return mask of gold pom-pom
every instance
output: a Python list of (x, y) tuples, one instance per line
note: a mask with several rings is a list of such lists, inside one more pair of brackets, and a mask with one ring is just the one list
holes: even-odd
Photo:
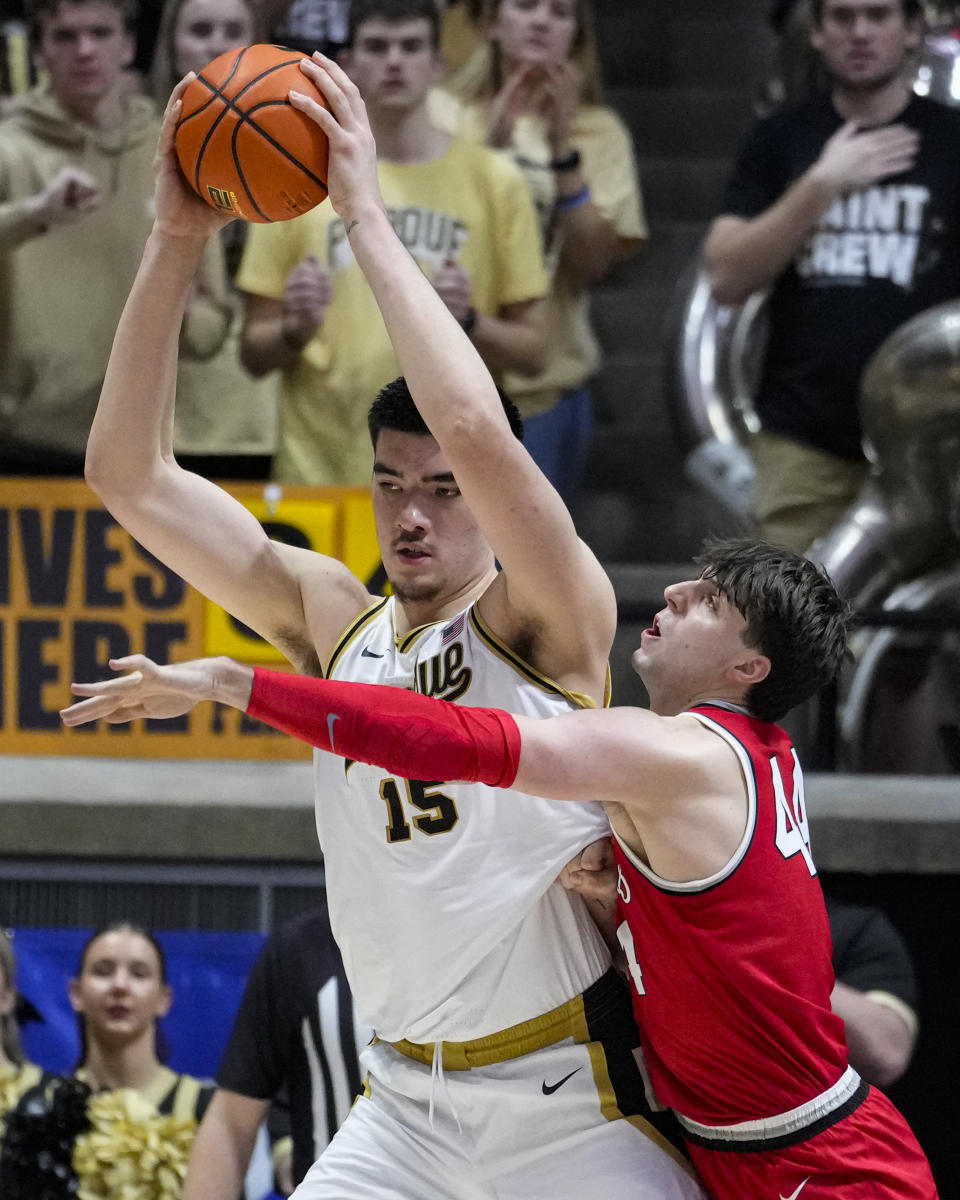
[(79, 1179), (79, 1200), (178, 1200), (182, 1189), (191, 1148), (197, 1127), (195, 1121), (160, 1115), (148, 1101), (131, 1088), (94, 1095), (88, 1104), (92, 1129), (78, 1138), (74, 1146), (73, 1165)]

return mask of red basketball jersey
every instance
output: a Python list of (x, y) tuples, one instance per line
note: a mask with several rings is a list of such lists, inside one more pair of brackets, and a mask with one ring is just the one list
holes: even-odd
[(740, 760), (749, 800), (747, 826), (740, 844), (725, 868), (709, 878), (681, 884), (663, 881), (616, 840), (621, 936), (633, 976), (634, 1008), (643, 1037), (651, 1079), (661, 1101), (684, 1116), (706, 1125), (727, 1125), (769, 1117), (802, 1106), (835, 1085), (848, 1066), (843, 1021), (831, 1012), (830, 997), (834, 981), (828, 920), (810, 848), (801, 770), (794, 750), (783, 729), (717, 703), (691, 709), (691, 715), (730, 744)]

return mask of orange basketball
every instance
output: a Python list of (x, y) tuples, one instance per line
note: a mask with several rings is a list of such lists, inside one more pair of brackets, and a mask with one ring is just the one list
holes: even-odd
[(289, 103), (288, 92), (293, 89), (315, 97), (326, 107), (325, 100), (300, 68), (302, 53), (271, 45), (258, 44), (229, 50), (209, 63), (186, 89), (175, 137), (176, 152), (183, 174), (197, 195), (217, 210), (228, 211), (250, 222), (274, 222), (296, 217), (318, 205), (327, 195), (328, 139), (318, 126)]

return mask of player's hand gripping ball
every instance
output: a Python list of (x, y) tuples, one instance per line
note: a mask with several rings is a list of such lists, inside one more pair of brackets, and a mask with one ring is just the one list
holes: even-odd
[(272, 222), (295, 218), (319, 204), (327, 195), (326, 181), (329, 145), (327, 137), (316, 124), (290, 104), (287, 93), (292, 89), (311, 96), (327, 107), (325, 99), (299, 67), (303, 54), (273, 45), (258, 44), (230, 50), (210, 62), (186, 88), (175, 136), (176, 151), (181, 170), (192, 189), (211, 207), (249, 221)]

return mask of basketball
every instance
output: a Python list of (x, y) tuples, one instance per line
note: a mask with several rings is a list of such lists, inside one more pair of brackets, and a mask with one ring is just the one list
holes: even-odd
[(175, 136), (176, 153), (184, 177), (199, 197), (214, 208), (253, 222), (276, 222), (299, 216), (319, 204), (327, 195), (326, 180), (329, 147), (327, 137), (317, 125), (289, 103), (290, 88), (315, 98), (327, 108), (326, 101), (299, 67), (304, 54), (281, 47), (259, 44), (232, 49), (210, 62), (186, 88)]

